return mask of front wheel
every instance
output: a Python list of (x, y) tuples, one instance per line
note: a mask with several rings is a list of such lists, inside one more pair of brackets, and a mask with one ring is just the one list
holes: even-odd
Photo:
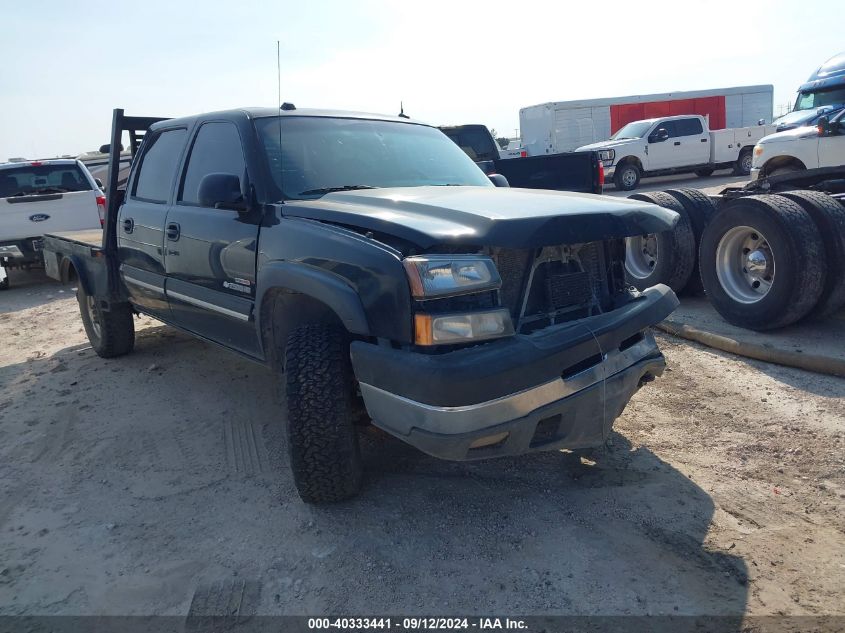
[(294, 482), (302, 500), (309, 503), (338, 501), (355, 496), (361, 488), (363, 470), (355, 423), (358, 410), (356, 406), (356, 388), (350, 361), (348, 339), (340, 327), (321, 324), (312, 324), (299, 327), (288, 336), (285, 354), (288, 447)]
[(752, 150), (748, 149), (741, 152), (734, 166), (733, 174), (739, 176), (746, 176), (751, 174), (752, 164), (753, 159), (752, 154)]
[(117, 357), (130, 353), (134, 347), (134, 326), (132, 310), (129, 304), (112, 304), (108, 310), (104, 310), (94, 297), (87, 294), (81, 284), (77, 290), (77, 298), (84, 328), (93, 349), (100, 357), (107, 358)]
[(614, 184), (618, 190), (627, 191), (634, 190), (638, 186), (641, 176), (640, 169), (633, 163), (626, 163), (617, 167), (614, 176)]

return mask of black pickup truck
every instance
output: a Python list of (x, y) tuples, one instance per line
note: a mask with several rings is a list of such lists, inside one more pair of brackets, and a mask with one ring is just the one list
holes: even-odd
[(601, 445), (634, 391), (663, 371), (664, 360), (648, 328), (668, 315), (678, 303), (671, 289), (659, 285), (638, 293), (624, 282), (624, 237), (672, 229), (679, 215), (649, 203), (587, 195), (496, 187), (468, 157), (436, 128), (404, 118), (299, 109), (287, 104), (280, 109), (243, 109), (168, 120), (128, 117), (115, 110), (111, 147), (129, 130), (135, 155), (125, 192), (112, 183), (103, 235), (48, 235), (43, 246), (49, 275), (76, 285), (83, 324), (94, 351), (105, 358), (128, 354), (134, 343), (133, 313), (145, 314), (272, 367), (285, 385), (291, 467), (300, 496), (309, 503), (347, 498), (358, 492), (363, 475), (355, 425), (372, 423), (435, 457), (463, 460)]
[(466, 124), (453, 126), (442, 126), (438, 128), (466, 153), (487, 174), (491, 176), (498, 174), (505, 177), (511, 187), (516, 187), (602, 194), (604, 181), (604, 168), (597, 151), (585, 151), (506, 159), (500, 158), (499, 146), (486, 126), (479, 124)]

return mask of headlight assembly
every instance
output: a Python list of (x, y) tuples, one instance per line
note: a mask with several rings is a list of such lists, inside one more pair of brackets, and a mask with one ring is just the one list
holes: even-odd
[(476, 341), (513, 335), (514, 331), (509, 311), (504, 308), (499, 309), (461, 314), (451, 314), (439, 315), (419, 314), (415, 315), (415, 342), (419, 345), (429, 345), (452, 344)]
[(501, 286), (501, 279), (493, 262), (489, 257), (470, 255), (427, 255), (406, 258), (403, 262), (413, 296), (417, 299), (427, 299), (459, 295), (497, 289)]
[(599, 157), (603, 162), (608, 161), (613, 161), (615, 158), (615, 150), (611, 149), (604, 150), (599, 150), (598, 153)]

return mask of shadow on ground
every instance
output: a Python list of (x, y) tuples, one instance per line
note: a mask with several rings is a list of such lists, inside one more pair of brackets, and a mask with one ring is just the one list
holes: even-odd
[(81, 345), (47, 357), (0, 369), (0, 478), (4, 483), (0, 508), (0, 559), (6, 561), (0, 588), (0, 609), (6, 614), (209, 614), (223, 608), (230, 596), (239, 595), (243, 613), (441, 614), (462, 613), (579, 614), (718, 614), (739, 617), (747, 604), (747, 570), (741, 558), (707, 548), (707, 535), (714, 513), (713, 500), (684, 473), (616, 434), (611, 448), (586, 461), (558, 452), (466, 464), (439, 461), (371, 428), (361, 440), (368, 475), (364, 492), (355, 500), (327, 506), (306, 506), (296, 496), (288, 470), (282, 416), (272, 372), (162, 326), (141, 331), (135, 354), (106, 362)]

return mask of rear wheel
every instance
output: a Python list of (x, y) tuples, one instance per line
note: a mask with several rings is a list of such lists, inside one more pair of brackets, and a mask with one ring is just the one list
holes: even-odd
[(845, 306), (845, 233), (845, 208), (833, 198), (821, 192), (811, 191), (792, 191), (779, 194), (801, 206), (803, 210), (809, 214), (820, 232), (829, 273), (819, 299), (809, 316), (814, 317), (827, 317), (837, 312)]
[(654, 234), (647, 234), (626, 238), (626, 257), (625, 262), (627, 281), (641, 290), (659, 283), (667, 284), (676, 293), (681, 291), (689, 281), (695, 262), (695, 241), (688, 217), (682, 205), (670, 195), (660, 192), (633, 194), (630, 198), (659, 205), (677, 212), (681, 217), (674, 229)]
[(703, 294), (704, 288), (701, 279), (698, 258), (698, 249), (704, 229), (717, 210), (716, 204), (708, 196), (696, 188), (667, 189), (666, 193), (678, 200), (684, 208), (690, 221), (695, 240), (694, 251), (694, 267), (689, 281), (684, 290), (686, 294), (695, 295)]
[(112, 304), (108, 310), (104, 310), (94, 297), (88, 295), (80, 283), (77, 292), (77, 298), (84, 328), (92, 347), (97, 354), (104, 358), (118, 357), (129, 353), (133, 350), (135, 340), (134, 331), (133, 313), (129, 304)]
[(767, 176), (777, 176), (796, 172), (802, 169), (796, 165), (786, 165), (781, 167), (774, 169), (767, 174)]
[(741, 151), (735, 164), (733, 170), (733, 175), (750, 175), (752, 166), (752, 148), (748, 148)]
[(299, 327), (288, 337), (285, 353), (285, 366), (287, 405), (287, 430), (290, 459), (295, 485), (301, 498), (308, 503), (339, 501), (356, 495), (360, 490), (363, 472), (357, 433), (354, 425), (358, 412), (354, 378), (350, 361), (348, 340), (341, 327), (322, 324), (312, 324)]
[(731, 324), (755, 330), (765, 330), (786, 326), (806, 316), (813, 308), (821, 295), (827, 269), (821, 235), (809, 215), (796, 203), (776, 195), (742, 197), (729, 203), (712, 220), (703, 233), (700, 250), (701, 276), (709, 299), (717, 311)]
[(614, 173), (614, 183), (617, 189), (625, 191), (635, 190), (638, 185), (641, 177), (640, 171), (635, 163), (629, 162), (618, 166)]
[(696, 176), (703, 178), (709, 177), (713, 174), (714, 170), (713, 168), (702, 168), (704, 169), (699, 169), (694, 172)]

